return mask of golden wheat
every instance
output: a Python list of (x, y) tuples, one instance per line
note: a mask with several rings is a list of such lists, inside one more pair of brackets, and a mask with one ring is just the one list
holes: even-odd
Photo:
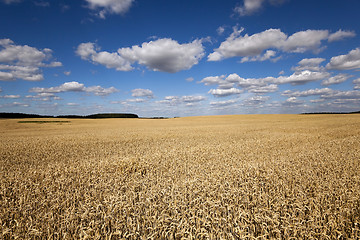
[(0, 239), (7, 239), (281, 239), (360, 239), (360, 115), (247, 115), (241, 116), (217, 116), (154, 120), (144, 119), (107, 119), (99, 120), (73, 119), (69, 122), (56, 122), (44, 124), (14, 120), (0, 120)]

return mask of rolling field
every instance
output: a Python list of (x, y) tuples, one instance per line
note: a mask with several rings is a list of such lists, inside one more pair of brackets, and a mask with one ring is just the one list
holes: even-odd
[(349, 115), (253, 115), (194, 117), (156, 120), (144, 119), (104, 119), (100, 120), (78, 119), (23, 119), (0, 120), (0, 239), (220, 239), (360, 239), (360, 114)]

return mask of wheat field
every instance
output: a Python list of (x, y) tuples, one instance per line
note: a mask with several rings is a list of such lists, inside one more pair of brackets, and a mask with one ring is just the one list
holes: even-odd
[(154, 120), (150, 119), (60, 119), (0, 120), (0, 239), (360, 239), (360, 114), (349, 115), (250, 115), (193, 117)]

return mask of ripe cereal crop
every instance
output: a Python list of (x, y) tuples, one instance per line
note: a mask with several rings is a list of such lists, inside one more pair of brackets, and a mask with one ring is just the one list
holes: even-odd
[(64, 119), (47, 124), (36, 124), (37, 118), (23, 123), (16, 119), (0, 120), (0, 239), (360, 239), (360, 114), (347, 115), (249, 115), (192, 117), (169, 119), (103, 119), (99, 120), (83, 119)]

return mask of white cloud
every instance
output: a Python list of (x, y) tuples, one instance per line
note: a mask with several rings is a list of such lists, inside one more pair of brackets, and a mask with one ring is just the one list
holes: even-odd
[(189, 95), (191, 96), (183, 96), (180, 98), (182, 102), (189, 103), (193, 103), (202, 101), (206, 99), (204, 96), (193, 96)]
[(9, 39), (0, 39), (0, 80), (7, 81), (18, 79), (21, 79), (29, 81), (39, 81), (44, 79), (42, 72), (40, 68), (43, 67), (55, 67), (62, 66), (62, 63), (57, 61), (49, 62), (52, 57), (52, 50), (47, 48), (40, 50), (36, 48), (25, 45), (15, 45), (13, 41)]
[(248, 93), (249, 92), (260, 94), (263, 94), (272, 92), (276, 92), (278, 90), (278, 86), (275, 84), (270, 84), (270, 85), (258, 87), (257, 86), (251, 87), (248, 89)]
[(118, 103), (125, 105), (129, 105), (131, 103), (142, 103), (147, 101), (147, 99), (139, 98), (135, 98), (133, 99), (127, 99), (124, 101), (112, 101), (109, 103), (114, 104), (120, 104)]
[(292, 68), (292, 70), (297, 71), (309, 70), (310, 71), (323, 71), (324, 69), (324, 67), (320, 67), (319, 65), (327, 59), (321, 58), (305, 58), (300, 61), (296, 67)]
[(360, 78), (353, 80), (353, 81), (354, 86), (355, 84), (354, 89), (360, 89)]
[(251, 56), (256, 56), (261, 54), (265, 50), (271, 48), (279, 48), (281, 43), (285, 41), (287, 36), (281, 30), (277, 29), (269, 29), (265, 31), (251, 35), (246, 34), (242, 37), (241, 34), (244, 30), (242, 27), (240, 30), (234, 27), (234, 32), (223, 42), (221, 43), (219, 48), (215, 49), (215, 51), (208, 56), (208, 61), (219, 61), (223, 59), (238, 56), (244, 57)]
[(289, 106), (294, 105), (299, 105), (304, 103), (304, 101), (300, 100), (299, 100), (295, 97), (291, 97), (287, 99), (284, 103), (286, 105), (291, 105)]
[(323, 99), (313, 99), (309, 101), (312, 103), (320, 103), (326, 101)]
[(69, 76), (71, 73), (71, 71), (64, 71), (64, 75)]
[(194, 78), (193, 77), (189, 77), (185, 79), (187, 80), (186, 81), (190, 82), (194, 81)]
[(84, 88), (85, 93), (86, 92), (93, 93), (94, 95), (101, 96), (105, 96), (119, 91), (114, 87), (106, 88), (104, 88), (100, 86), (90, 86), (92, 87), (88, 87)]
[(99, 64), (103, 65), (108, 68), (113, 68), (117, 70), (118, 71), (129, 71), (133, 69), (129, 61), (128, 61), (122, 57), (117, 53), (111, 53), (104, 51), (98, 52), (99, 48), (96, 48), (94, 43), (89, 42), (87, 43), (81, 43), (78, 47), (76, 51), (76, 54), (80, 56), (83, 60), (87, 60), (95, 64)]
[(331, 33), (328, 39), (329, 42), (337, 41), (342, 40), (345, 38), (351, 37), (355, 37), (356, 35), (354, 31), (344, 31), (340, 29), (336, 32), (332, 34)]
[[(0, 71), (0, 80), (3, 81), (11, 81), (16, 79), (13, 73), (8, 72), (4, 72)], [(0, 64), (0, 70), (1, 68), (2, 64), (1, 66)]]
[(218, 107), (219, 106), (226, 106), (231, 105), (237, 102), (237, 100), (233, 99), (229, 99), (231, 100), (221, 101), (214, 101), (210, 102), (210, 105)]
[(146, 42), (139, 46), (133, 46), (130, 48), (122, 48), (117, 51), (123, 57), (129, 61), (138, 63), (145, 66), (150, 69), (154, 71), (159, 71), (173, 73), (183, 70), (189, 69), (194, 65), (198, 63), (200, 59), (204, 56), (204, 49), (202, 45), (202, 40), (194, 40), (193, 42), (185, 44), (180, 44), (176, 41), (168, 38), (165, 38), (154, 41)]
[(106, 14), (123, 14), (127, 12), (130, 8), (134, 0), (86, 0), (90, 9), (96, 10), (100, 10), (97, 14), (99, 17), (105, 19)]
[(86, 43), (81, 43), (78, 47), (76, 51), (76, 54), (80, 56), (83, 60), (88, 60), (92, 58), (90, 57), (96, 54), (95, 44), (90, 42)]
[(155, 71), (159, 71), (173, 73), (183, 70), (190, 69), (193, 65), (197, 64), (204, 55), (204, 49), (202, 45), (202, 40), (194, 40), (193, 42), (185, 44), (180, 44), (174, 40), (166, 38), (143, 43), (141, 46), (133, 46), (130, 48), (120, 48), (117, 52), (111, 53), (105, 51), (101, 52), (96, 48), (94, 43), (83, 43), (79, 45), (76, 52), (82, 59), (87, 60), (93, 63), (97, 63), (105, 66), (108, 68), (114, 68), (119, 71), (129, 71), (134, 68), (130, 65), (136, 62), (141, 65), (145, 66), (149, 69)]
[(331, 58), (329, 63), (325, 67), (329, 69), (344, 70), (359, 69), (360, 67), (360, 48), (355, 48), (357, 49), (352, 50), (347, 54), (346, 55), (342, 55), (336, 56)]
[(356, 90), (350, 91), (335, 91), (335, 90), (327, 94), (322, 95), (321, 97), (327, 99), (360, 99), (360, 91)]
[(260, 61), (260, 62), (265, 61), (271, 59), (276, 55), (276, 51), (270, 50), (266, 50), (266, 51), (263, 55), (259, 55), (254, 57), (244, 57), (241, 59), (241, 63), (245, 62), (249, 62)]
[(259, 79), (253, 78), (248, 78), (246, 79), (241, 77), (234, 73), (235, 74), (230, 74), (226, 79), (226, 81), (230, 82), (235, 83), (239, 86), (246, 89), (249, 88), (265, 86), (270, 82), (274, 81), (274, 78), (271, 77), (267, 78), (257, 78)]
[(240, 15), (241, 16), (247, 16), (252, 15), (258, 12), (262, 9), (266, 2), (268, 2), (272, 5), (280, 5), (286, 2), (287, 0), (243, 0), (243, 5), (235, 7), (234, 10), (235, 13)]
[(309, 50), (318, 50), (321, 44), (321, 41), (327, 39), (329, 35), (329, 31), (327, 30), (305, 30), (307, 31), (302, 31), (292, 34), (294, 35), (289, 36), (287, 40), (281, 45), (282, 49), (286, 52), (297, 52), (302, 53)]
[(10, 99), (16, 99), (22, 97), (19, 95), (3, 95), (5, 96), (0, 96), (1, 98)]
[(268, 96), (254, 96), (249, 98), (245, 100), (244, 99), (244, 104), (246, 105), (250, 105), (252, 106), (262, 104), (269, 100), (271, 98)]
[(217, 28), (217, 31), (218, 35), (222, 35), (224, 33), (225, 29), (225, 27), (221, 26)]
[[(297, 85), (304, 84), (310, 82), (322, 80), (330, 78), (330, 73), (322, 71), (320, 72), (305, 70), (296, 72), (289, 76), (270, 77), (260, 78), (243, 78), (235, 73), (231, 74), (226, 77), (225, 75), (219, 76), (213, 76), (207, 77), (201, 80), (200, 83), (204, 83), (204, 85), (215, 85), (219, 86), (215, 89), (211, 89), (208, 93), (212, 94), (217, 97), (227, 96), (241, 93), (245, 90), (250, 93), (261, 94), (259, 95), (278, 91), (278, 85), (283, 84), (288, 84)], [(343, 75), (339, 75), (334, 78), (330, 80), (334, 81), (340, 81)], [(241, 87), (242, 89), (235, 88), (235, 86)]]
[(338, 84), (343, 82), (352, 77), (353, 77), (352, 75), (344, 74), (339, 74), (337, 75), (336, 75), (327, 79), (323, 80), (321, 84), (328, 86), (326, 85)]
[(331, 75), (327, 72), (315, 72), (307, 70), (303, 70), (305, 71), (297, 72), (296, 72), (289, 76), (280, 76), (274, 80), (274, 83), (277, 84), (285, 84), (289, 83), (293, 85), (305, 84), (306, 83), (310, 82), (324, 79), (330, 76)]
[(242, 90), (235, 88), (232, 88), (228, 89), (212, 89), (208, 91), (210, 92), (207, 92), (215, 96), (216, 97), (223, 97), (227, 96), (234, 95), (238, 94), (243, 93), (243, 90)]
[(119, 91), (116, 88), (112, 87), (108, 88), (104, 88), (100, 86), (97, 86), (85, 87), (84, 84), (73, 81), (74, 82), (66, 82), (60, 86), (47, 88), (42, 88), (38, 87), (32, 88), (29, 90), (30, 92), (41, 93), (45, 93), (49, 94), (53, 93), (72, 92), (84, 92), (93, 93), (94, 95), (101, 96), (105, 96)]
[(162, 100), (156, 102), (159, 103), (163, 103), (171, 105), (175, 105), (184, 104), (188, 106), (192, 106), (196, 103), (203, 101), (206, 99), (204, 96), (198, 95), (189, 95), (187, 96), (180, 96), (182, 97), (176, 96), (167, 96)]
[(211, 76), (203, 78), (200, 82), (201, 83), (205, 83), (203, 84), (207, 86), (210, 85), (219, 85), (223, 83), (226, 83), (224, 79), (225, 77), (225, 75), (221, 75), (223, 76)]
[(132, 92), (132, 96), (135, 97), (139, 97), (154, 98), (154, 96), (153, 92), (149, 89), (134, 89), (130, 92)]
[(146, 101), (146, 99), (138, 98), (134, 98), (136, 99), (127, 99), (126, 101), (128, 102), (141, 103)]
[(234, 12), (238, 13), (240, 16), (244, 16), (251, 15), (255, 13), (261, 9), (264, 2), (264, 0), (244, 0), (243, 5), (244, 6), (239, 6), (235, 7)]
[(329, 88), (323, 88), (319, 89), (317, 88), (315, 89), (311, 89), (303, 91), (296, 91), (294, 92), (290, 90), (287, 90), (282, 93), (282, 95), (285, 95), (289, 97), (305, 97), (309, 96), (324, 95), (328, 95), (334, 92), (335, 91)]
[(17, 102), (12, 102), (12, 103), (1, 105), (0, 106), (1, 107), (30, 107), (30, 105), (25, 103)]
[(213, 50), (215, 51), (208, 55), (208, 61), (218, 61), (232, 57), (243, 57), (241, 62), (254, 61), (263, 61), (273, 59), (276, 53), (274, 49), (281, 51), (291, 53), (303, 53), (307, 51), (311, 51), (318, 52), (325, 48), (321, 46), (323, 40), (329, 40), (330, 42), (343, 39), (345, 37), (349, 37), (351, 32), (345, 32), (340, 30), (333, 34), (329, 34), (329, 30), (306, 30), (297, 32), (289, 36), (279, 29), (269, 29), (262, 32), (251, 35), (246, 34), (242, 36), (241, 34), (244, 30), (244, 28), (239, 29), (234, 26), (234, 31), (225, 41), (220, 44), (219, 48)]
[(79, 104), (78, 103), (74, 103), (70, 102), (71, 103), (67, 103), (66, 105), (71, 106), (79, 106)]

